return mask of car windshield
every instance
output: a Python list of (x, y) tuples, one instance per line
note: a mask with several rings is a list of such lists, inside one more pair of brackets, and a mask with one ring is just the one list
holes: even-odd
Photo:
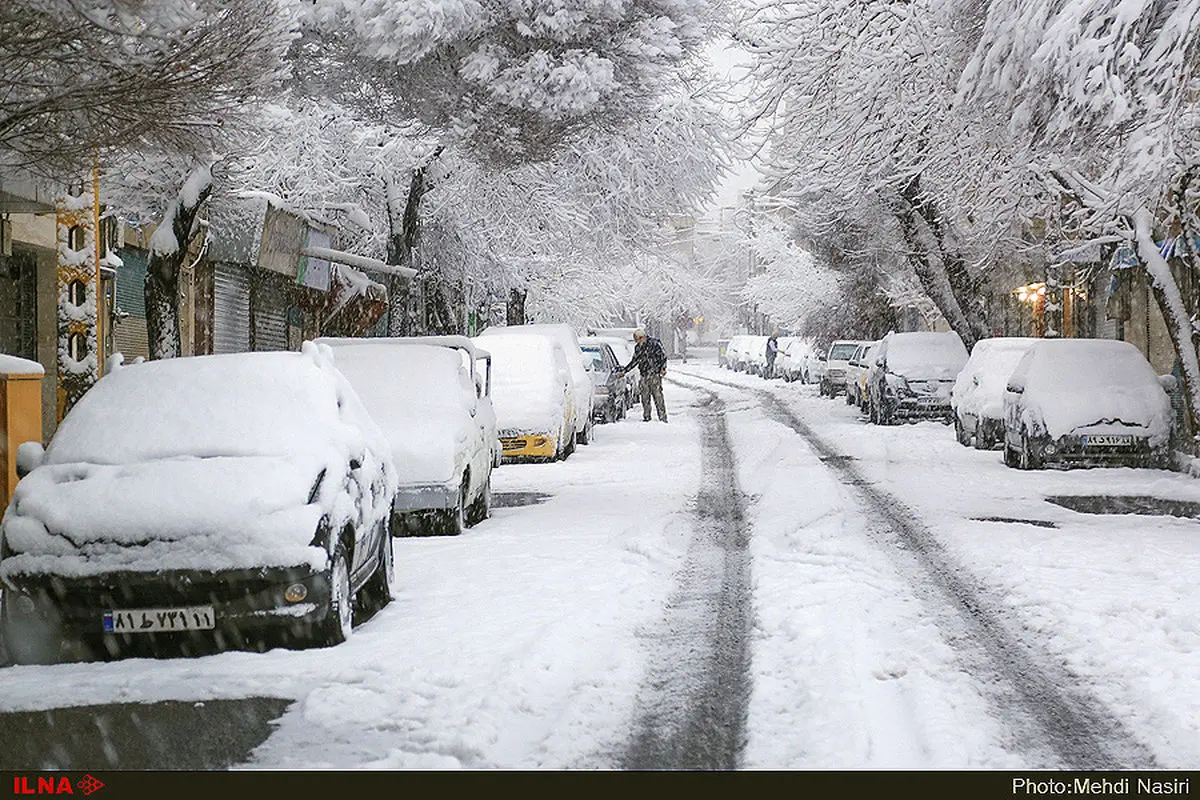
[(831, 349), (829, 356), (829, 360), (848, 360), (853, 356), (859, 345), (852, 343), (846, 344), (835, 344)]
[(81, 398), (61, 424), (46, 452), (46, 463), (128, 464), (181, 456), (279, 456), (310, 450), (320, 443), (321, 431), (331, 431), (339, 425), (336, 383), (313, 360), (298, 353), (255, 353), (168, 359), (123, 367), (103, 378)]

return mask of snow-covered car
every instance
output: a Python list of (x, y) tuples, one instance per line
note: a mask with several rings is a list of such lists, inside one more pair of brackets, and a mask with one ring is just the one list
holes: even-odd
[(1174, 385), (1174, 376), (1157, 376), (1148, 361), (1133, 344), (1117, 340), (1087, 339), (1039, 340), (1027, 350), (1008, 379), (1004, 399), (1004, 461), (1009, 466), (1031, 469), (1050, 464), (1091, 466), (1120, 465), (1168, 467), (1171, 409), (1167, 389)]
[(857, 406), (865, 410), (869, 404), (865, 401), (867, 385), (866, 381), (869, 367), (878, 344), (878, 341), (861, 343), (852, 357), (848, 360), (845, 375), (845, 396), (847, 404)]
[(846, 388), (845, 380), (848, 363), (860, 346), (866, 342), (862, 340), (837, 340), (831, 343), (824, 362), (824, 369), (819, 382), (819, 392), (821, 396), (835, 397), (844, 392)]
[(28, 442), (20, 454), (21, 479), (0, 526), (0, 631), (9, 659), (18, 663), (55, 662), (65, 642), (102, 655), (130, 651), (181, 652), (215, 642), (250, 647), (279, 634), (288, 644), (327, 645), (342, 642), (352, 631), (354, 605), (380, 608), (390, 600), (392, 572), (391, 506), (399, 483), (387, 442), (325, 349), (307, 342), (300, 352), (265, 352), (169, 359), (118, 367), (98, 381), (68, 413), (47, 448)]
[(805, 365), (804, 360), (812, 351), (811, 343), (807, 340), (799, 337), (793, 337), (781, 341), (780, 350), (776, 360), (776, 371), (785, 381), (792, 382), (803, 379)]
[(591, 378), (587, 372), (585, 361), (576, 333), (569, 325), (549, 323), (497, 327), (485, 329), (480, 335), (484, 340), (481, 346), (487, 349), (486, 338), (493, 335), (527, 335), (548, 337), (558, 342), (566, 357), (574, 392), (575, 428), (576, 443), (586, 445), (591, 443), (593, 431), (593, 387)]
[(726, 366), (733, 371), (738, 372), (746, 370), (749, 356), (748, 347), (751, 336), (744, 334), (738, 334), (730, 338), (726, 351)]
[(950, 393), (956, 379), (968, 359), (966, 348), (957, 333), (948, 332), (893, 332), (884, 337), (875, 351), (874, 368), (868, 379), (869, 405), (868, 412), (872, 422), (887, 425), (899, 420), (932, 419), (951, 420)]
[(400, 484), (394, 503), (393, 533), (429, 533), (455, 535), (490, 516), (492, 471), (502, 458), (496, 419), (490, 396), (490, 355), (462, 336), (380, 338), (323, 338), (316, 341), (331, 348), (337, 368), (347, 377), (368, 410), (389, 441)]
[(493, 369), (492, 402), (496, 413), (498, 433), (504, 462), (533, 460), (544, 461), (564, 459), (574, 452), (576, 442), (575, 397), (566, 355), (559, 341), (549, 337), (497, 332), (487, 337), (476, 337), (473, 341), (491, 354)]
[[(632, 360), (635, 346), (632, 340), (611, 336), (587, 336), (580, 339), (581, 348), (597, 344), (606, 344), (610, 347), (619, 367), (627, 366)], [(639, 400), (638, 388), (640, 377), (637, 366), (624, 374), (621, 385), (621, 400), (624, 406), (621, 418), (625, 416), (624, 412), (633, 407)]]
[(626, 385), (626, 377), (618, 372), (620, 366), (611, 345), (603, 341), (581, 339), (581, 348), (587, 360), (588, 371), (592, 378), (594, 388), (593, 413), (596, 423), (612, 423), (624, 418), (627, 410), (625, 391)]
[(1003, 405), (1005, 389), (1010, 376), (1024, 354), (1038, 339), (1030, 337), (994, 337), (978, 340), (972, 349), (968, 360), (952, 388), (951, 399), (956, 437), (959, 443), (979, 449), (991, 449), (1002, 443), (1004, 427)]
[(827, 355), (826, 351), (819, 351), (814, 348), (811, 352), (805, 354), (801, 359), (801, 367), (800, 380), (804, 383), (821, 385), (826, 373), (826, 363)]
[(766, 377), (766, 357), (768, 336), (762, 335), (751, 335), (743, 344), (743, 352), (745, 356), (745, 364), (744, 371), (754, 375)]

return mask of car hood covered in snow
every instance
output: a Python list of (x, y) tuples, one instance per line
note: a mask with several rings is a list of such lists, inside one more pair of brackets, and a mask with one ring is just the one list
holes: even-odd
[[(310, 546), (327, 505), (338, 502), (336, 487), (324, 486), (309, 503), (320, 472), (329, 466), (314, 457), (184, 457), (121, 465), (75, 463), (47, 465), (30, 472), (19, 484), (2, 524), (7, 557), (0, 563), (0, 577), (44, 573), (74, 577), (113, 571), (144, 571), (180, 569), (215, 570), (267, 566), (324, 566), (326, 556), (323, 548)], [(320, 483), (341, 484), (342, 475), (331, 476)]]
[(1164, 443), (1169, 434), (1171, 408), (1169, 400), (1151, 366), (1134, 346), (1126, 342), (1109, 340), (1040, 340), (1022, 359), (1009, 382), (1023, 386), (1023, 393), (1007, 392), (1006, 397), (1006, 416), (1012, 403), (1022, 422), (1032, 432), (1044, 431), (1055, 438), (1072, 433), (1123, 433), (1149, 436), (1154, 447)]

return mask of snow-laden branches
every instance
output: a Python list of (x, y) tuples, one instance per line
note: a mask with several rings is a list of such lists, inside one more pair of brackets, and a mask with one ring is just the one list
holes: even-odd
[(583, 130), (612, 129), (644, 113), (661, 95), (678, 87), (681, 74), (707, 36), (719, 3), (712, 0), (544, 0), (413, 0), (401, 3), (378, 0), (314, 0), (304, 19), (305, 38), (294, 51), (300, 88), (310, 93), (335, 93), (365, 114), (384, 119), (417, 119), (446, 137), (463, 141), (486, 160), (510, 164), (551, 157), (563, 140)]
[(283, 56), (292, 38), (293, 18), (283, 0), (157, 0), (151, 3), (132, 0), (10, 0), (0, 5), (0, 164), (19, 167), (58, 178), (73, 178), (99, 158), (148, 147), (201, 155), (221, 141), (226, 131), (244, 125), (287, 72)]

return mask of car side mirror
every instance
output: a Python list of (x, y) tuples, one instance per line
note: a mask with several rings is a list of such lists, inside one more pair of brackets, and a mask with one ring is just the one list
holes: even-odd
[(1173, 375), (1168, 374), (1158, 376), (1159, 383), (1163, 390), (1169, 394), (1174, 393), (1178, 387), (1178, 379)]
[(349, 466), (352, 471), (361, 469), (362, 465), (362, 461), (358, 458), (352, 458), (349, 463)]
[(1015, 384), (1009, 384), (1005, 387), (1007, 391), (1019, 394), (1023, 392), (1024, 388), (1023, 385)]
[(28, 441), (18, 446), (15, 458), (15, 467), (18, 478), (22, 478), (42, 464), (45, 452), (42, 443), (37, 441)]

